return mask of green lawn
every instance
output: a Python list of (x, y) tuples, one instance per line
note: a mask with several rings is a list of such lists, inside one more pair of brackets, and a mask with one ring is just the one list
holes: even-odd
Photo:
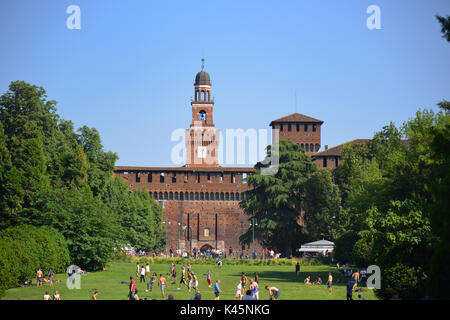
[[(249, 278), (253, 277), (254, 272), (258, 272), (260, 276), (260, 300), (268, 300), (268, 293), (264, 286), (269, 285), (279, 287), (281, 294), (279, 300), (344, 300), (346, 296), (345, 282), (335, 269), (325, 265), (317, 266), (302, 267), (300, 276), (296, 277), (293, 266), (253, 266), (239, 265), (233, 266), (225, 265), (220, 269), (213, 265), (192, 265), (192, 269), (199, 277), (199, 288), (204, 300), (210, 300), (214, 298), (213, 289), (207, 286), (206, 278), (203, 274), (210, 268), (213, 273), (213, 281), (221, 279), (222, 300), (233, 300), (241, 272), (245, 272)], [(54, 291), (58, 290), (63, 300), (81, 300), (90, 299), (94, 290), (99, 290), (98, 300), (127, 300), (128, 286), (120, 282), (128, 282), (130, 274), (135, 276), (135, 263), (113, 263), (105, 270), (81, 276), (81, 288), (69, 290), (66, 286), (67, 274), (57, 274), (54, 278), (62, 281), (50, 287), (48, 283), (44, 283), (43, 287), (37, 287), (15, 288), (8, 290), (2, 298), (4, 300), (27, 300), (34, 299), (41, 300), (47, 289), (52, 296)], [(333, 294), (329, 296), (326, 284), (322, 285), (304, 285), (303, 281), (308, 274), (314, 282), (318, 274), (325, 283), (329, 271), (333, 272), (334, 281), (333, 288)], [(188, 299), (194, 295), (193, 289), (190, 294), (185, 286), (179, 291), (177, 281), (176, 285), (169, 282), (166, 291), (166, 299), (168, 294), (173, 294), (176, 300), (183, 300)], [(140, 298), (155, 299), (162, 299), (161, 292), (157, 286), (153, 286), (153, 292), (145, 292), (146, 285), (137, 281), (138, 294)], [(152, 264), (151, 272), (163, 273), (166, 277), (169, 269), (169, 264)], [(361, 295), (368, 300), (376, 299), (372, 290), (368, 289)], [(177, 264), (177, 276), (181, 274), (181, 266)], [(353, 293), (353, 298), (357, 300), (357, 293)]]

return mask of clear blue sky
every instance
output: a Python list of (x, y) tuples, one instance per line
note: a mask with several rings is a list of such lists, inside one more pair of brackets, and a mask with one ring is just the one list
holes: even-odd
[[(252, 0), (166, 1), (59, 0), (49, 1), (1, 0), (0, 5), (0, 92), (4, 93), (12, 80), (22, 80), (45, 87), (50, 99), (58, 100), (58, 112), (63, 118), (72, 120), (76, 127), (87, 125), (100, 131), (105, 148), (119, 153), (118, 165), (171, 166), (170, 153), (175, 143), (170, 141), (170, 133), (177, 128), (188, 128), (191, 119), (189, 102), (193, 92), (193, 80), (200, 67), (202, 54), (206, 59), (205, 69), (211, 75), (215, 100), (214, 120), (217, 128), (268, 129), (270, 121), (296, 111), (322, 120), (322, 149), (325, 144), (332, 146), (357, 138), (371, 138), (374, 132), (391, 121), (399, 125), (414, 115), (418, 108), (438, 109), (434, 104), (443, 99), (450, 100), (450, 44), (441, 38), (440, 27), (433, 15), (450, 15), (450, 1), (362, 0), (329, 1), (301, 0), (256, 1)], [(66, 8), (73, 3), (81, 7), (81, 30), (69, 30), (66, 26)], [(381, 8), (381, 30), (369, 30), (366, 26), (366, 8), (373, 3)]]

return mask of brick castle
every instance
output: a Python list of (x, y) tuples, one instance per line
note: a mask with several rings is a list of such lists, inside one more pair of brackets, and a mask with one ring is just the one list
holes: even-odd
[[(211, 83), (209, 74), (203, 70), (203, 65), (202, 70), (196, 74), (194, 85), (195, 98), (191, 101), (192, 115), (190, 128), (186, 130), (186, 164), (181, 167), (146, 167), (116, 166), (115, 175), (120, 177), (129, 184), (130, 189), (146, 189), (163, 209), (163, 220), (168, 237), (168, 248), (191, 252), (193, 248), (204, 250), (210, 248), (224, 251), (231, 247), (233, 252), (242, 251), (248, 254), (251, 246), (244, 247), (240, 245), (239, 238), (249, 227), (249, 220), (239, 205), (239, 201), (243, 199), (248, 186), (243, 179), (256, 171), (251, 167), (223, 167), (218, 164), (218, 152), (219, 139), (213, 120), (214, 102), (211, 98)], [(279, 129), (280, 139), (289, 140), (300, 145), (319, 168), (333, 168), (339, 165), (343, 145), (321, 151), (321, 127), (323, 121), (301, 114), (295, 113), (270, 122), (271, 129)], [(359, 139), (350, 142), (363, 143), (368, 140)], [(255, 244), (259, 250), (260, 245)]]

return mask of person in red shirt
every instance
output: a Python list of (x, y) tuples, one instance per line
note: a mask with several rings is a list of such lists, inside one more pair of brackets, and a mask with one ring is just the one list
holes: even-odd
[(129, 300), (133, 299), (136, 290), (135, 281), (131, 275), (130, 277), (130, 284), (129, 288), (130, 292), (129, 293)]

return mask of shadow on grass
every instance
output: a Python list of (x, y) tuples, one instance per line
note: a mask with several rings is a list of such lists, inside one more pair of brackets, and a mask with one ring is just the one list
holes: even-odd
[[(319, 275), (322, 281), (322, 285), (326, 285), (328, 278), (328, 271), (316, 272), (318, 271), (305, 272), (300, 272), (297, 277), (294, 271), (258, 271), (260, 281), (268, 282), (273, 281), (281, 282), (298, 283), (303, 283), (307, 276), (311, 276), (310, 277), (312, 283), (316, 281)], [(335, 271), (332, 272), (333, 280), (333, 286), (346, 286), (348, 279), (347, 277)], [(246, 272), (247, 279), (254, 278), (254, 273)], [(241, 273), (237, 274), (232, 275), (241, 278)]]

